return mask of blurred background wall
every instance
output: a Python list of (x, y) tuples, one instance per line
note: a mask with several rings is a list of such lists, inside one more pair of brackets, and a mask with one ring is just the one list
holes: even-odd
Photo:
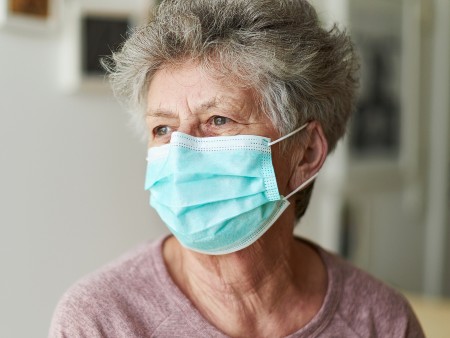
[[(42, 25), (40, 19), (2, 16), (0, 30), (0, 244), (0, 337), (35, 337), (46, 336), (52, 312), (60, 296), (78, 278), (96, 269), (142, 241), (151, 240), (167, 232), (148, 204), (148, 194), (143, 190), (146, 147), (132, 132), (124, 109), (116, 102), (103, 78), (85, 64), (86, 18), (94, 19), (89, 36), (107, 40), (108, 35), (97, 34), (96, 27), (102, 27), (102, 19), (113, 20), (112, 31), (127, 17), (132, 25), (144, 18), (152, 2), (141, 0), (60, 0), (54, 23)], [(403, 290), (434, 295), (450, 295), (449, 200), (449, 110), (450, 8), (448, 0), (314, 0), (323, 23), (337, 22), (348, 27), (360, 51), (363, 66), (361, 96), (349, 135), (329, 159), (316, 185), (312, 203), (305, 218), (295, 231), (341, 254), (388, 283)]]
[(139, 243), (159, 236), (165, 229), (148, 205), (148, 196), (144, 189), (146, 145), (138, 139), (127, 125), (128, 117), (101, 80), (90, 86), (88, 78), (80, 81), (89, 83), (86, 89), (81, 82), (76, 88), (76, 79), (63, 78), (68, 71), (65, 67), (74, 68), (68, 73), (75, 72), (77, 59), (75, 55), (68, 55), (67, 46), (74, 42), (66, 39), (77, 39), (69, 31), (75, 27), (65, 27), (66, 23), (76, 18), (80, 12), (134, 15), (140, 11), (146, 11), (138, 1), (87, 0), (83, 1), (64, 1), (65, 8), (55, 28), (34, 27), (32, 22), (7, 22), (0, 30), (0, 281), (0, 337), (46, 337), (52, 312), (60, 296), (75, 280), (99, 267)]
[(331, 157), (318, 184), (314, 202), (304, 226), (300, 225), (298, 232), (314, 238), (342, 254), (359, 266), (398, 288), (435, 295), (449, 294), (450, 282), (449, 275), (450, 263), (449, 248), (450, 173), (449, 140), (450, 44), (449, 33), (450, 3), (444, 0), (376, 1), (354, 0), (320, 1), (315, 2), (324, 23), (337, 22), (349, 29), (361, 58), (361, 83), (360, 96), (347, 138), (340, 149)]

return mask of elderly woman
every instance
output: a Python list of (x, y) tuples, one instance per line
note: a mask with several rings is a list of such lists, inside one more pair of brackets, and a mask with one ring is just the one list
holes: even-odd
[(335, 27), (328, 32), (321, 27), (314, 9), (305, 0), (166, 0), (159, 7), (146, 26), (136, 31), (108, 65), (115, 92), (131, 105), (148, 132), (148, 166), (145, 186), (150, 192), (151, 204), (174, 235), (143, 246), (79, 282), (66, 293), (55, 312), (50, 335), (54, 337), (371, 337), (422, 337), (423, 333), (408, 303), (396, 292), (316, 245), (303, 239), (293, 237), (293, 227), (306, 211), (315, 178), (327, 157), (345, 131), (355, 95), (357, 65), (350, 39)]

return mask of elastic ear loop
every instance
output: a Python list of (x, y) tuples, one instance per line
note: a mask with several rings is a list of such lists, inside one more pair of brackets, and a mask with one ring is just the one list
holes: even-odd
[(316, 173), (304, 182), (298, 187), (293, 191), (287, 195), (284, 199), (286, 200), (293, 196), (293, 195), (307, 186), (318, 176), (318, 172)]
[(305, 123), (305, 124), (291, 132), (274, 141), (268, 143), (268, 146), (271, 146), (291, 136), (307, 127), (308, 123)]
[[(307, 186), (318, 176), (318, 172), (304, 182), (298, 187), (284, 198), (286, 200), (288, 199), (296, 193), (301, 190)], [(284, 136), (272, 142), (269, 142), (268, 145), (271, 146), (291, 136), (307, 127), (308, 123), (305, 123), (305, 124), (291, 132)]]

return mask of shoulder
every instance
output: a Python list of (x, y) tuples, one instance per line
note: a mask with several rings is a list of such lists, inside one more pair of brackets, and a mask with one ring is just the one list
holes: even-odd
[(421, 327), (411, 307), (406, 299), (402, 294), (365, 272), (353, 266), (336, 255), (321, 250), (322, 256), (326, 262), (333, 288), (339, 289), (337, 300), (335, 318), (345, 325), (358, 336), (363, 337), (373, 336), (388, 337), (424, 337)]
[(159, 261), (157, 255), (160, 248), (160, 240), (155, 243), (143, 245), (77, 282), (63, 295), (56, 308), (52, 321), (50, 332), (50, 337), (80, 336), (92, 337), (117, 336), (119, 331), (126, 336), (133, 336), (137, 333), (146, 337), (146, 332), (165, 319), (167, 304), (170, 300), (164, 297), (164, 285), (159, 274)]

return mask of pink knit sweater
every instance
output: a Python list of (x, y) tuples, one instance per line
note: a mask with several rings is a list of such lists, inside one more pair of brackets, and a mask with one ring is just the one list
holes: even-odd
[[(49, 337), (127, 337), (227, 337), (206, 320), (173, 282), (164, 264), (162, 254), (163, 238), (155, 242), (144, 245), (78, 282), (62, 297), (55, 311), (50, 330)], [(328, 289), (321, 309), (311, 321), (288, 337), (424, 337), (422, 330), (411, 308), (403, 296), (360, 270), (353, 267), (336, 256), (317, 248), (326, 266), (328, 275)]]

